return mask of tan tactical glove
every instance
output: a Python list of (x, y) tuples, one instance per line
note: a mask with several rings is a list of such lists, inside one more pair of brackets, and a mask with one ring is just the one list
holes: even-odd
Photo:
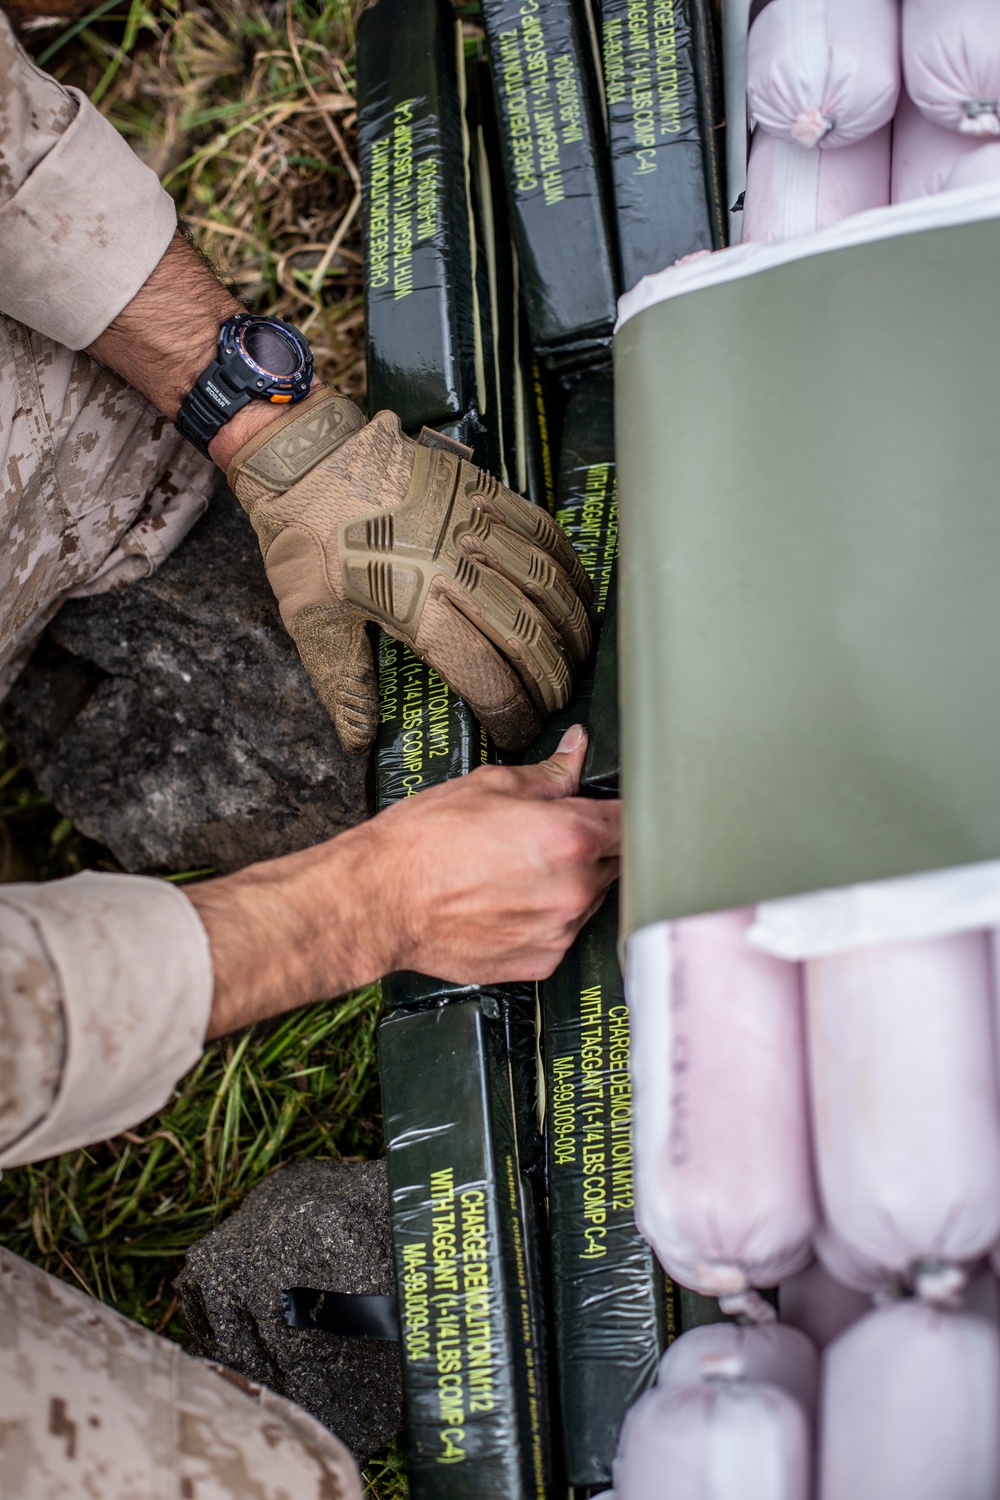
[(377, 683), (364, 621), (375, 621), (406, 643), (467, 701), (499, 746), (517, 750), (535, 738), (543, 716), (567, 704), (573, 669), (590, 652), (592, 588), (572, 547), (552, 518), (452, 452), (424, 446), (404, 436), (397, 416), (384, 410), (367, 423), (352, 401), (319, 390), (262, 431), (233, 457), (227, 477), (257, 533), (282, 618), (347, 751), (360, 754), (372, 745), (378, 721)]

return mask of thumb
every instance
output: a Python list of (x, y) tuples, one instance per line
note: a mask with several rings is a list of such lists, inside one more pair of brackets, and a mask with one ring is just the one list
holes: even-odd
[(321, 701), (331, 717), (344, 750), (349, 754), (366, 754), (374, 742), (378, 721), (377, 685), (371, 649), (363, 618), (350, 604), (338, 603), (304, 609), (296, 618), (292, 631), (300, 656)]
[(528, 794), (544, 799), (555, 799), (573, 796), (577, 794), (587, 747), (587, 734), (583, 726), (576, 724), (565, 731), (554, 753), (546, 760), (521, 770), (530, 774)]

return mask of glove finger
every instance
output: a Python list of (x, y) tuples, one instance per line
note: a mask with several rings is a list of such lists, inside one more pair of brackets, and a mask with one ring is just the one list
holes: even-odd
[(467, 559), (462, 565), (457, 581), (441, 576), (436, 585), (500, 652), (516, 672), (537, 710), (544, 715), (565, 707), (573, 685), (571, 669), (557, 633), (531, 601), (493, 570)]
[(367, 753), (373, 745), (378, 723), (377, 683), (371, 649), (363, 618), (349, 605), (336, 604), (310, 607), (300, 611), (295, 619), (292, 632), (300, 656), (321, 701), (331, 717), (344, 750), (353, 755)]
[(472, 530), (459, 542), (463, 553), (499, 573), (524, 593), (559, 634), (570, 661), (578, 665), (588, 656), (592, 643), (592, 627), (586, 608), (564, 572), (548, 553), (480, 511), (474, 518)]
[(452, 689), (463, 697), (493, 740), (502, 750), (520, 750), (535, 739), (541, 728), (541, 721), (519, 677), (478, 628), (438, 590), (429, 596), (422, 615), (416, 643), (417, 651)]
[(471, 485), (468, 490), (469, 500), (492, 517), (540, 548), (554, 559), (567, 575), (574, 590), (588, 608), (593, 602), (593, 588), (576, 552), (560, 526), (546, 511), (524, 500), (495, 480), (480, 487)]

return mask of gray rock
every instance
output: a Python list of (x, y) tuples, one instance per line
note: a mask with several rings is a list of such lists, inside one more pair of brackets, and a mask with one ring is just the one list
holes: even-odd
[(222, 872), (314, 843), (362, 820), (368, 812), (366, 760), (345, 755), (280, 620), (253, 531), (235, 499), (223, 490), (182, 545), (151, 578), (114, 592), (65, 604), (3, 706), (2, 725), (40, 786), (82, 832), (104, 844), (128, 871), (177, 870), (210, 866)]
[(191, 1333), (193, 1352), (215, 1360), (297, 1402), (337, 1434), (363, 1464), (402, 1427), (400, 1355), (397, 1343), (343, 1338), (323, 1332), (288, 1328), (282, 1316), (282, 1290), (297, 1285), (357, 1294), (395, 1293), (384, 1161), (349, 1163), (313, 1160), (284, 1167), (251, 1192), (238, 1212), (187, 1252), (185, 1268), (175, 1282), (180, 1308)]

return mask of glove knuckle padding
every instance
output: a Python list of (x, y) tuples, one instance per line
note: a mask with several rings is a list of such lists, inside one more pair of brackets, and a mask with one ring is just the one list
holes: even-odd
[[(558, 636), (530, 596), (539, 592), (539, 580), (556, 569), (514, 532), (499, 536), (487, 509), (477, 503), (507, 496), (500, 483), (446, 452), (414, 445), (411, 475), (405, 495), (396, 506), (355, 517), (341, 524), (338, 541), (346, 597), (429, 657), (433, 650), (421, 621), (432, 588), (438, 583), (453, 604), (511, 660), (539, 709), (549, 711), (564, 704), (569, 692), (569, 671)], [(570, 649), (575, 660), (580, 647), (574, 639)]]
[[(325, 393), (306, 402), (300, 414), (266, 429), (235, 457), (229, 480), (256, 527), (280, 613), (338, 726), (354, 715), (356, 695), (330, 665), (319, 660), (322, 650), (347, 649), (343, 630), (322, 622), (327, 608), (378, 622), (424, 657), (470, 704), (504, 747), (526, 742), (538, 728), (538, 714), (565, 706), (571, 690), (571, 665), (583, 660), (590, 648), (589, 582), (570, 544), (552, 519), (455, 454), (419, 445), (404, 436), (395, 415), (382, 411), (366, 426), (352, 403)], [(367, 640), (362, 643), (374, 685)]]

